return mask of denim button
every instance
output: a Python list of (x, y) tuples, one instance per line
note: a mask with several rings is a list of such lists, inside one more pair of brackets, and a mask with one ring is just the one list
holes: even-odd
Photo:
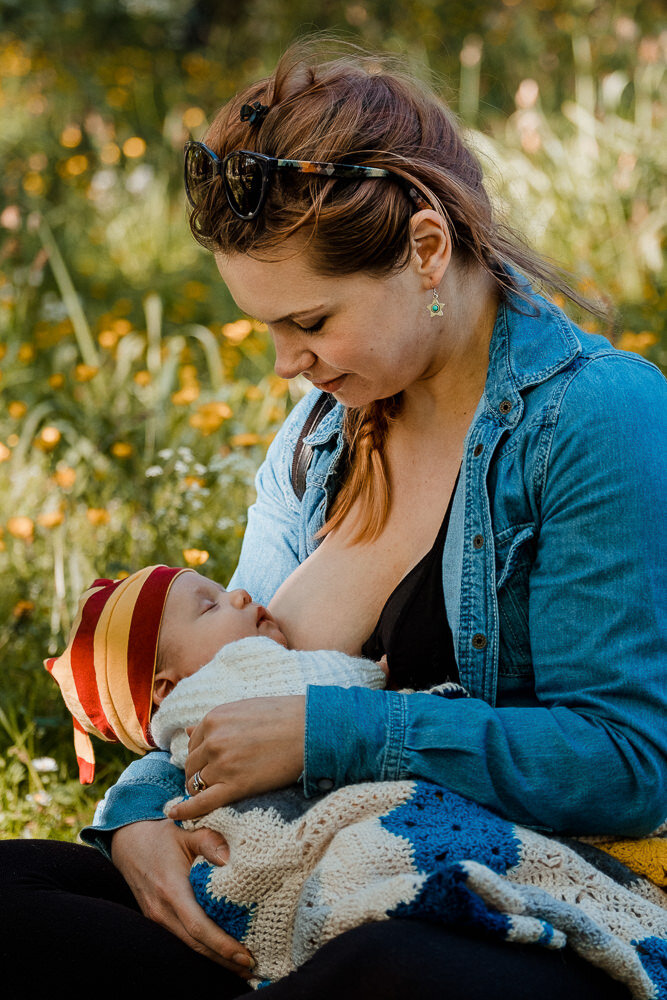
[(482, 443), (478, 443), (475, 447), (473, 451), (473, 456), (475, 457), (479, 457), (483, 451), (484, 447)]
[(487, 644), (487, 640), (485, 635), (481, 633), (476, 633), (472, 639), (472, 644), (474, 648), (480, 650), (485, 648)]
[(472, 544), (475, 549), (481, 549), (484, 544), (484, 538), (482, 534), (476, 534), (473, 538)]
[(502, 414), (508, 414), (512, 408), (512, 404), (510, 400), (504, 398), (499, 405), (499, 409)]
[(329, 778), (322, 778), (317, 781), (317, 786), (320, 792), (327, 792), (332, 790), (334, 786), (334, 781)]

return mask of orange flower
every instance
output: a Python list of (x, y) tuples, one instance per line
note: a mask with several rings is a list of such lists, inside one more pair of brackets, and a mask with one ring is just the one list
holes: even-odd
[(231, 437), (229, 442), (232, 447), (247, 447), (259, 444), (262, 442), (261, 436), (255, 433), (241, 433)]
[(650, 347), (657, 343), (658, 339), (657, 335), (650, 331), (644, 331), (637, 333), (627, 330), (621, 335), (617, 347), (622, 350), (642, 354)]
[(199, 397), (199, 387), (195, 385), (188, 385), (172, 394), (171, 398), (173, 405), (188, 405)]
[(195, 488), (203, 488), (205, 485), (205, 481), (203, 478), (196, 476), (186, 476), (183, 481), (186, 488), (190, 489)]
[(54, 475), (55, 481), (60, 488), (66, 490), (70, 490), (73, 486), (76, 479), (76, 471), (72, 468), (68, 466), (61, 466), (56, 471)]
[(0, 442), (0, 462), (7, 461), (11, 456), (11, 450), (2, 442)]
[(187, 549), (183, 550), (183, 557), (188, 566), (193, 567), (203, 565), (209, 558), (209, 553), (205, 550), (201, 550), (192, 548), (194, 549)]
[(44, 451), (52, 451), (57, 445), (61, 438), (61, 433), (58, 428), (51, 426), (46, 426), (42, 428), (39, 436), (35, 441), (35, 445)]
[(222, 332), (226, 339), (232, 343), (237, 344), (241, 342), (252, 332), (253, 328), (252, 323), (246, 319), (242, 319), (232, 323), (224, 324), (222, 328)]
[(128, 442), (120, 441), (114, 443), (111, 448), (111, 451), (114, 456), (121, 459), (129, 457), (133, 452), (133, 446)]
[(33, 360), (35, 356), (35, 350), (33, 344), (23, 343), (18, 350), (18, 359), (22, 362), (27, 363)]
[(87, 382), (94, 378), (99, 371), (98, 367), (82, 363), (76, 365), (74, 372), (76, 380), (80, 382)]
[(48, 381), (51, 388), (58, 389), (63, 387), (65, 380), (63, 373), (55, 373), (50, 375)]
[(134, 378), (134, 382), (140, 386), (146, 386), (150, 384), (152, 379), (149, 371), (145, 370), (141, 370), (135, 373)]
[(90, 523), (95, 526), (100, 526), (108, 523), (110, 519), (109, 512), (103, 508), (90, 508), (86, 511), (86, 515)]
[(64, 517), (64, 512), (60, 509), (56, 509), (42, 514), (37, 517), (37, 521), (39, 525), (45, 528), (53, 528), (63, 523)]
[(9, 415), (14, 419), (21, 419), (27, 411), (28, 407), (23, 401), (13, 401), (9, 403), (8, 408)]
[(232, 410), (225, 402), (209, 402), (199, 406), (197, 412), (189, 418), (190, 425), (196, 428), (205, 436), (207, 436), (215, 431), (220, 427), (224, 420), (229, 419), (232, 415)]
[(24, 516), (16, 516), (10, 518), (7, 522), (7, 529), (12, 536), (25, 541), (32, 541), (34, 533), (34, 523), (31, 518)]
[(137, 136), (133, 136), (126, 140), (123, 145), (123, 152), (126, 157), (131, 158), (136, 158), (144, 155), (146, 148), (146, 143), (144, 139)]
[(27, 600), (19, 600), (13, 609), (12, 613), (15, 619), (21, 619), (28, 616), (33, 612), (35, 607), (34, 602)]

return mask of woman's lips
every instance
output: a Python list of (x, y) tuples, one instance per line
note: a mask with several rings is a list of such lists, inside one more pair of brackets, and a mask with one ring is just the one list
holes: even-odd
[(331, 380), (325, 381), (321, 381), (311, 380), (313, 386), (319, 390), (331, 393), (335, 392), (339, 388), (346, 376), (342, 375)]

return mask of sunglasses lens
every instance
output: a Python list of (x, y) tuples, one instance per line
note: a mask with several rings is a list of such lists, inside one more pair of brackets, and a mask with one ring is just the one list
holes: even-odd
[(256, 215), (261, 204), (262, 194), (264, 187), (264, 175), (261, 162), (252, 155), (240, 152), (229, 154), (225, 163), (225, 179), (228, 196), (233, 207), (242, 218), (250, 219)]
[(186, 192), (192, 205), (197, 206), (202, 201), (207, 187), (214, 178), (216, 171), (214, 161), (208, 151), (200, 146), (188, 146), (186, 153), (185, 166)]

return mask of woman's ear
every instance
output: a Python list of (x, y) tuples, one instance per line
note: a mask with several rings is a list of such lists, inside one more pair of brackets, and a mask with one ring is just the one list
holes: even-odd
[(419, 274), (423, 279), (424, 289), (438, 287), (451, 260), (452, 244), (449, 228), (445, 219), (431, 208), (417, 211), (410, 219), (410, 235), (415, 265)]
[(163, 700), (173, 689), (175, 685), (173, 681), (164, 676), (156, 676), (153, 689), (153, 702), (154, 706), (159, 707)]

